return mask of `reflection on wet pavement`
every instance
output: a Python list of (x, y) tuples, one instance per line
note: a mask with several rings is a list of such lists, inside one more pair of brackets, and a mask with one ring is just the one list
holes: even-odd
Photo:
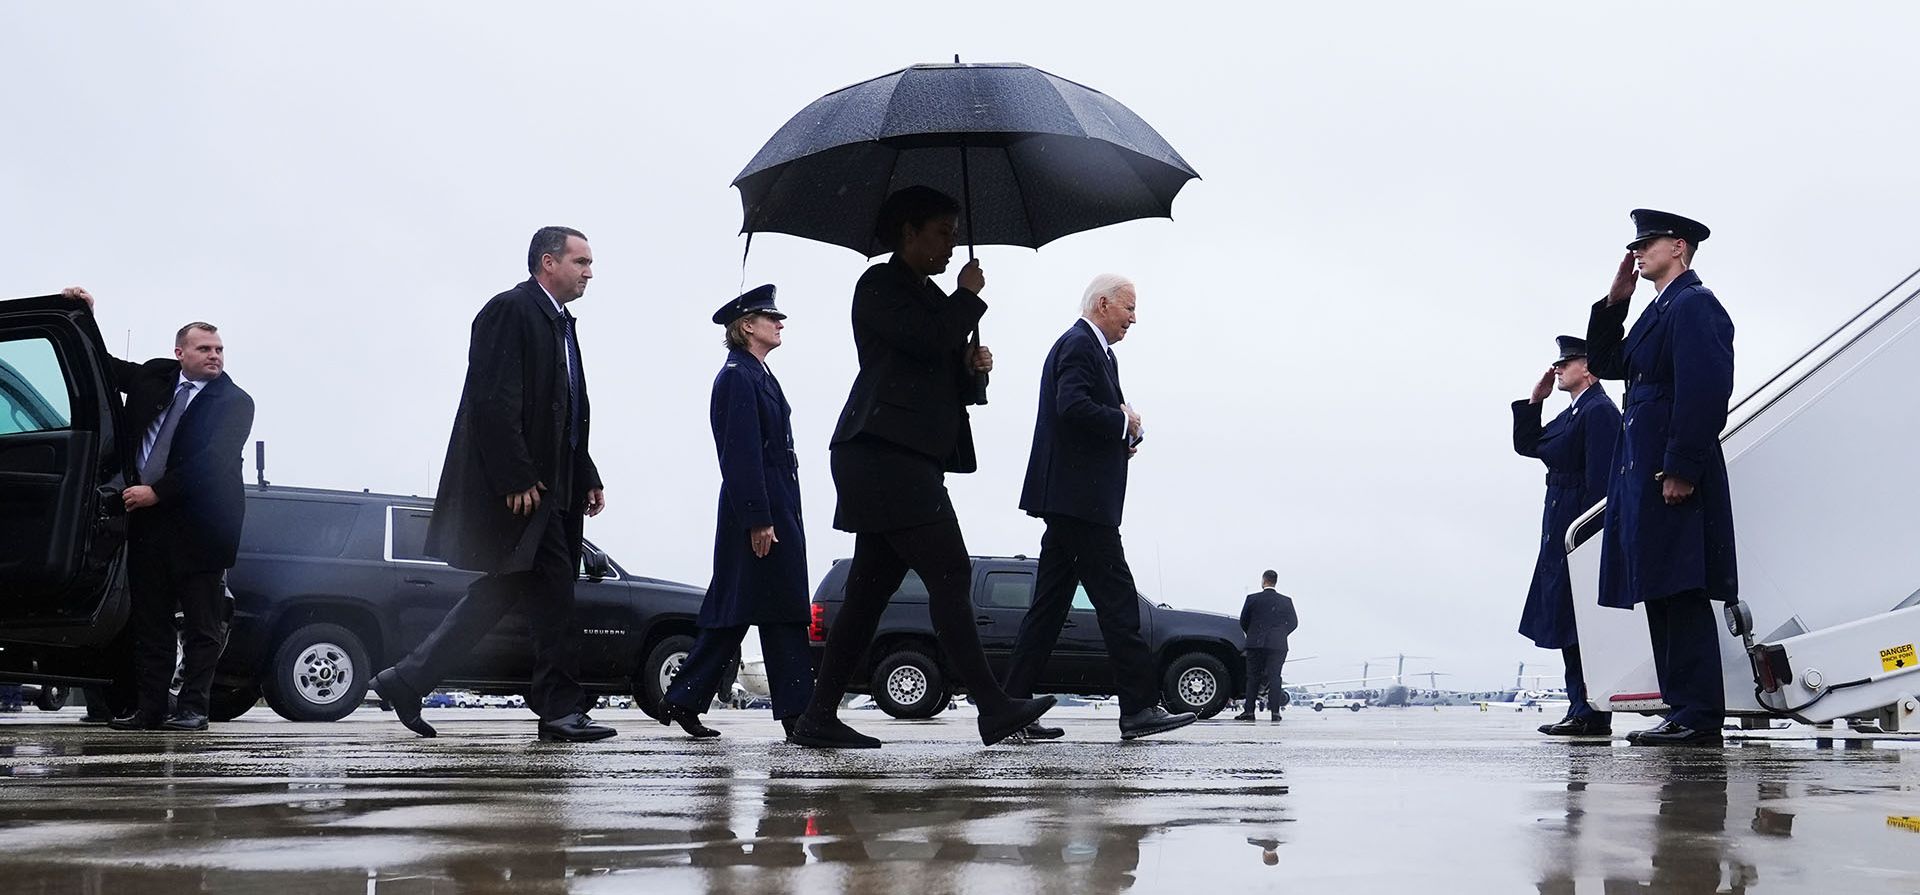
[(602, 745), (534, 744), (525, 717), (508, 711), (447, 714), (440, 740), (416, 740), (375, 711), (333, 724), (300, 725), (249, 717), (205, 735), (118, 734), (53, 716), (0, 725), (0, 892), (542, 893), (667, 892), (1039, 893), (1260, 891), (1579, 892), (1914, 892), (1920, 881), (1920, 751), (1902, 746), (1833, 750), (1802, 743), (1748, 744), (1721, 750), (1650, 750), (1544, 741), (1530, 732), (1538, 718), (1424, 709), (1289, 715), (1285, 724), (1209, 722), (1162, 741), (1116, 742), (1111, 712), (1067, 711), (1065, 742), (979, 749), (966, 713), (929, 722), (859, 721), (890, 744), (876, 753), (818, 754), (784, 746), (764, 713), (714, 713), (724, 738), (700, 743), (666, 733), (637, 714), (606, 713), (623, 735)]

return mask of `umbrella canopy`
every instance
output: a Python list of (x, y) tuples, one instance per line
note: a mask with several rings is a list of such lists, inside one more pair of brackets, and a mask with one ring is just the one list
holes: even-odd
[(1196, 173), (1154, 129), (1123, 105), (1100, 92), (1023, 64), (920, 64), (839, 90), (816, 100), (786, 123), (735, 178), (744, 209), (743, 233), (779, 232), (844, 246), (870, 257), (890, 251), (872, 232), (881, 203), (896, 190), (913, 185), (931, 186), (966, 203), (962, 236), (967, 243), (1038, 247), (1062, 236), (1136, 218), (1171, 217), (1171, 200)]

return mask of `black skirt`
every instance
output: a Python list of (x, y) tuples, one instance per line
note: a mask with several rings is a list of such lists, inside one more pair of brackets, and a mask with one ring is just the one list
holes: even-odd
[(860, 436), (832, 447), (830, 465), (838, 496), (833, 525), (838, 530), (856, 533), (879, 533), (958, 519), (944, 484), (943, 463), (934, 458), (870, 436)]

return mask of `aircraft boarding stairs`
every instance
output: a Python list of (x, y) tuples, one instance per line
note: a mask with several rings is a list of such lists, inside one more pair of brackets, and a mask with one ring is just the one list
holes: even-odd
[[(1771, 716), (1820, 723), (1845, 718), (1877, 721), (1884, 730), (1920, 731), (1920, 680), (1915, 650), (1920, 634), (1920, 273), (1916, 271), (1734, 407), (1722, 442), (1728, 463), (1737, 541), (1740, 600), (1719, 637), (1728, 713), (1759, 727)], [(1644, 613), (1600, 607), (1597, 598), (1603, 503), (1569, 527), (1566, 539), (1580, 641), (1591, 702), (1596, 709), (1622, 711), (1662, 710)]]

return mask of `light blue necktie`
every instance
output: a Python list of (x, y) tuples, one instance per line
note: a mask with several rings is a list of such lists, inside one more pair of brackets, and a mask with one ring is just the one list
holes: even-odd
[(186, 397), (194, 388), (193, 383), (182, 381), (179, 386), (163, 418), (148, 455), (140, 467), (140, 476), (143, 483), (150, 484), (165, 473), (171, 443), (180, 418), (183, 414), (188, 403)]

